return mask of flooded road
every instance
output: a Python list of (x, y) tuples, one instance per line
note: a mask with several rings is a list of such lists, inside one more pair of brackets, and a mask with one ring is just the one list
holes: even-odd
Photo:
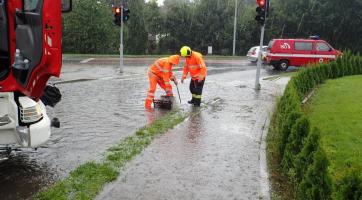
[(272, 111), (275, 100), (281, 93), (284, 82), (262, 81), (262, 91), (254, 91), (254, 71), (246, 71), (244, 72), (229, 72), (209, 77), (205, 93), (207, 99), (214, 98), (206, 109), (194, 109), (192, 116), (175, 128), (154, 141), (142, 154), (128, 164), (116, 182), (108, 184), (97, 199), (102, 200), (123, 199), (127, 200), (136, 199), (148, 200), (165, 199), (202, 199), (206, 200), (231, 199), (269, 199), (269, 188), (265, 166), (265, 155), (263, 155), (263, 145), (267, 129), (268, 117)]
[[(61, 79), (52, 79), (51, 82), (56, 83), (62, 92), (62, 101), (53, 109), (48, 107), (48, 114), (52, 117), (58, 117), (61, 122), (61, 129), (52, 129), (52, 135), (50, 140), (36, 151), (30, 149), (12, 153), (9, 159), (0, 163), (0, 193), (1, 199), (29, 199), (41, 189), (67, 176), (69, 172), (87, 161), (100, 159), (108, 148), (123, 138), (133, 133), (138, 129), (164, 113), (158, 112), (150, 114), (144, 111), (143, 104), (148, 86), (146, 74), (147, 68), (155, 59), (129, 59), (125, 61), (124, 73), (119, 73), (117, 59), (94, 59), (86, 62), (82, 59), (71, 59), (66, 61), (63, 68)], [(246, 93), (242, 98), (229, 101), (233, 96), (233, 90), (244, 89), (252, 91), (253, 85), (250, 81), (255, 77), (255, 66), (244, 59), (237, 60), (207, 60), (210, 75), (206, 82), (204, 92), (204, 101), (208, 102), (220, 97), (221, 103), (200, 113), (200, 115), (208, 119), (214, 115), (205, 113), (221, 112), (226, 116), (228, 111), (221, 108), (236, 109), (241, 109), (239, 115), (235, 118), (244, 118), (245, 109), (254, 112), (258, 105), (251, 102), (257, 94), (250, 92)], [(217, 136), (217, 132), (207, 132), (211, 135), (204, 135), (202, 131), (210, 130), (211, 126), (202, 123), (203, 117), (194, 118), (201, 121), (192, 124), (190, 119), (187, 126), (192, 129), (200, 129), (200, 131), (191, 131), (180, 147), (186, 149), (199, 148), (195, 143), (203, 137), (211, 139)], [(189, 99), (188, 82), (179, 88), (183, 103), (180, 107), (188, 107), (185, 102)], [(225, 153), (232, 155), (241, 150), (225, 146)], [(262, 70), (263, 76), (275, 74), (276, 72), (268, 68)], [(179, 137), (186, 137), (176, 132), (177, 138), (168, 135), (169, 140), (175, 138), (175, 142), (181, 142)], [(158, 146), (160, 152), (166, 151), (167, 144)], [(157, 140), (147, 152), (152, 151), (161, 140)], [(223, 154), (216, 154), (209, 152), (214, 156), (215, 162)], [(248, 103), (247, 107), (240, 107), (239, 101)], [(225, 78), (229, 74), (238, 74), (232, 79)], [(234, 143), (241, 146), (249, 140)], [(163, 94), (159, 88), (155, 96)], [(139, 159), (144, 158), (144, 154), (135, 160), (140, 163)], [(215, 151), (224, 146), (214, 146)], [(179, 78), (181, 72), (178, 68), (177, 77)], [(222, 120), (231, 121), (231, 116)], [(202, 156), (202, 147), (198, 156)], [(251, 151), (257, 150), (255, 145)], [(250, 120), (257, 121), (252, 116)], [(143, 170), (137, 167), (133, 170)], [(176, 169), (172, 166), (169, 170)], [(250, 138), (251, 142), (256, 138)], [(161, 161), (167, 163), (167, 159)], [(147, 164), (147, 159), (143, 162)], [(228, 85), (233, 87), (224, 87)]]

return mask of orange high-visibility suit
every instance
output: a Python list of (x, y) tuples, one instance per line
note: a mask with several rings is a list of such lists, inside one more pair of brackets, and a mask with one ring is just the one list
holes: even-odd
[(187, 76), (189, 72), (190, 73), (191, 79), (194, 80), (204, 80), (207, 74), (207, 70), (206, 65), (202, 57), (202, 54), (199, 53), (195, 51), (192, 51), (191, 56), (186, 57), (186, 61), (185, 65), (183, 69), (183, 74), (182, 78), (185, 79), (186, 79)]
[(173, 80), (177, 85), (177, 82), (174, 76), (172, 71), (173, 65), (177, 65), (179, 64), (180, 56), (176, 55), (175, 55), (168, 57), (159, 59), (149, 68), (148, 73), (149, 84), (149, 88), (146, 100), (145, 101), (145, 108), (150, 109), (153, 102), (156, 89), (157, 85), (157, 84), (163, 89), (165, 90), (167, 96), (173, 96), (172, 87), (170, 81), (171, 80)]
[(192, 94), (192, 100), (188, 102), (197, 106), (200, 106), (201, 102), (202, 93), (203, 87), (207, 73), (207, 70), (206, 65), (202, 57), (202, 54), (198, 53), (199, 52), (192, 51), (190, 56), (186, 56), (186, 62), (184, 67), (183, 70), (182, 83), (187, 76), (189, 72), (191, 77), (190, 87), (190, 91)]

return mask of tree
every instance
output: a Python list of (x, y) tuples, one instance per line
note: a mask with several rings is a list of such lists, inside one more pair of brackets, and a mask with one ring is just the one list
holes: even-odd
[(301, 37), (305, 38), (311, 35), (318, 34), (324, 39), (330, 42), (334, 46), (338, 48), (345, 49), (347, 48), (356, 51), (362, 51), (362, 40), (359, 39), (362, 32), (362, 27), (359, 25), (362, 20), (362, 0), (356, 0), (343, 1), (335, 0), (307, 0), (303, 1), (295, 0), (290, 0), (286, 1), (280, 0), (276, 0), (271, 8), (270, 19), (271, 23), (271, 29), (275, 37)]
[(162, 31), (162, 17), (160, 12), (160, 8), (159, 8), (157, 3), (156, 0), (153, 0), (145, 4), (145, 13), (144, 11), (145, 19), (145, 24), (148, 35), (148, 43), (147, 47), (148, 53), (156, 53), (157, 49), (157, 42), (156, 38)]
[[(129, 54), (162, 54), (177, 53), (181, 46), (188, 45), (199, 52), (206, 53), (207, 46), (213, 46), (213, 52), (217, 54), (230, 55), (232, 49), (235, 0), (164, 0), (164, 6), (158, 7), (156, 0), (152, 0), (147, 3), (142, 0), (126, 0), (126, 6), (131, 10), (130, 19), (124, 27), (125, 42), (125, 52)], [(360, 37), (362, 30), (360, 23), (362, 19), (362, 0), (350, 0), (346, 1), (334, 0), (273, 0), (269, 11), (269, 17), (267, 21), (265, 43), (274, 38), (306, 38), (311, 35), (317, 34), (337, 48), (358, 51), (362, 51), (362, 41)], [(113, 24), (113, 16), (110, 5), (114, 0), (74, 0), (73, 12), (64, 15), (64, 52), (81, 53), (117, 53), (119, 46), (119, 28)], [(236, 48), (238, 54), (245, 54), (248, 49), (259, 44), (260, 26), (254, 21), (256, 4), (254, 0), (239, 0)]]
[(100, 3), (95, 3), (91, 0), (73, 0), (73, 12), (64, 15), (63, 28), (63, 48), (65, 52), (78, 53), (101, 53), (105, 54), (110, 53), (114, 53), (118, 50), (117, 43), (117, 30), (112, 23), (113, 21), (111, 10), (107, 2), (103, 0), (97, 1)]
[(187, 45), (192, 46), (194, 45), (190, 42), (193, 35), (192, 26), (193, 20), (191, 17), (193, 6), (191, 3), (186, 0), (179, 1), (171, 0), (165, 0), (163, 9), (162, 18), (162, 24), (163, 28), (161, 30), (160, 35), (161, 37), (159, 46), (160, 50), (164, 53), (177, 53), (182, 45)]
[(125, 50), (126, 54), (144, 54), (147, 48), (148, 34), (147, 36), (146, 28), (144, 18), (145, 20), (144, 12), (145, 8), (145, 4), (144, 0), (130, 0), (132, 1), (128, 1), (127, 6), (129, 9), (131, 13), (130, 14), (130, 18), (126, 24), (125, 25), (126, 29), (125, 36)]

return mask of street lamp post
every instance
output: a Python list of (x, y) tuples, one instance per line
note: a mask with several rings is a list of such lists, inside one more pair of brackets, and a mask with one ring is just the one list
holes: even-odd
[(237, 17), (237, 0), (235, 0), (235, 11), (234, 22), (234, 26), (233, 41), (233, 54), (231, 55), (235, 56), (236, 40), (236, 33)]

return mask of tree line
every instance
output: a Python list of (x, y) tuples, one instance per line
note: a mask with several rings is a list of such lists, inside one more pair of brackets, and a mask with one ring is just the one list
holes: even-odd
[[(125, 6), (131, 10), (130, 17), (124, 27), (124, 44), (126, 54), (170, 54), (178, 52), (180, 46), (187, 45), (203, 53), (207, 53), (207, 47), (212, 45), (214, 54), (223, 55), (232, 55), (235, 0), (164, 0), (164, 6), (158, 6), (157, 0), (125, 0)], [(362, 0), (350, 0), (346, 1), (334, 0), (270, 0), (270, 8), (267, 21), (265, 43), (274, 38), (306, 38), (311, 35), (319, 35), (335, 47), (341, 49), (349, 49), (358, 53), (362, 48), (362, 41), (360, 37), (362, 33), (361, 21), (362, 15)], [(113, 0), (73, 0), (73, 12), (63, 15), (63, 48), (66, 53), (116, 54), (119, 49), (119, 34), (120, 28), (113, 23), (114, 18), (111, 7)], [(256, 5), (254, 0), (236, 0), (238, 9), (237, 16), (236, 43), (236, 55), (244, 55), (249, 48), (259, 44), (260, 32), (260, 26), (254, 19), (256, 15), (255, 9)]]

